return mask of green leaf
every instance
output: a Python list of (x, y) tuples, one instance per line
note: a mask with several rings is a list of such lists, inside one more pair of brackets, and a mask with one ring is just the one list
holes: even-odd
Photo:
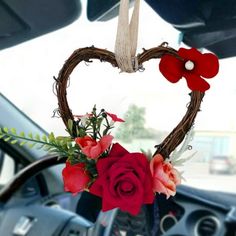
[(0, 134), (0, 139), (1, 139), (7, 135), (3, 134), (0, 133), (1, 135)]
[(100, 129), (101, 124), (104, 118), (102, 117), (103, 118), (98, 118), (97, 121), (97, 128)]
[(68, 148), (72, 148), (72, 142), (67, 142), (66, 144)]
[(11, 128), (11, 133), (14, 135), (16, 135), (16, 129), (15, 128)]
[(18, 145), (22, 146), (26, 144), (27, 142), (28, 141), (23, 141)]
[(11, 138), (12, 137), (8, 137), (3, 140), (6, 142), (8, 142)]
[(11, 144), (15, 144), (19, 141), (17, 140), (13, 140), (12, 139)]
[(80, 137), (84, 137), (86, 135), (86, 131), (85, 130), (81, 128), (80, 130), (79, 128), (79, 135)]
[(71, 134), (73, 130), (73, 122), (70, 118), (68, 121), (68, 129), (70, 132)]
[(51, 132), (48, 137), (50, 143), (54, 143), (55, 141), (55, 137), (53, 133)]
[(3, 130), (5, 133), (8, 133), (9, 131), (7, 127), (4, 127)]
[(29, 148), (33, 148), (36, 144), (37, 143), (29, 143), (28, 146)]
[(29, 133), (28, 136), (30, 139), (33, 139), (33, 134), (31, 133)]
[(42, 139), (45, 143), (46, 142), (48, 141), (47, 138), (47, 137), (48, 136), (44, 135), (43, 134)]
[(60, 151), (58, 149), (54, 148), (53, 148), (48, 151), (48, 152), (52, 154), (55, 153), (60, 153)]
[(35, 138), (37, 141), (41, 141), (40, 136), (41, 135), (37, 134), (36, 133)]
[(43, 148), (44, 151), (49, 151), (54, 147), (47, 145), (45, 145)]
[(76, 133), (79, 138), (80, 135), (79, 128), (76, 126)]
[(55, 144), (57, 146), (61, 146), (61, 140), (55, 139), (54, 145)]
[(19, 136), (24, 138), (25, 137), (25, 133), (24, 132), (20, 132)]

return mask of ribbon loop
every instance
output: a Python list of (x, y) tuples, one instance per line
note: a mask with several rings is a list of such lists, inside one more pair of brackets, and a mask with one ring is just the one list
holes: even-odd
[(140, 4), (140, 0), (135, 0), (134, 8), (133, 11), (130, 23), (129, 22), (129, 0), (121, 0), (120, 5), (118, 23), (116, 39), (115, 46), (115, 55), (117, 63), (122, 72), (126, 72), (130, 73), (134, 72), (138, 69), (137, 67), (137, 63), (133, 63), (136, 61), (135, 57), (136, 53), (138, 36), (139, 12)]

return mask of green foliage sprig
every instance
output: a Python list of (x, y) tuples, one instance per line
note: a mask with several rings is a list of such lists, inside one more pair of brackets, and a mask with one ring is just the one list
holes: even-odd
[(67, 125), (67, 129), (66, 131), (70, 134), (72, 134), (74, 130), (73, 129), (77, 130), (76, 131), (76, 136), (79, 137), (83, 137), (87, 135), (90, 135), (94, 139), (96, 140), (101, 138), (101, 137), (110, 133), (110, 130), (114, 128), (113, 124), (115, 123), (113, 122), (109, 122), (106, 111), (102, 108), (98, 113), (95, 104), (91, 112), (92, 113), (88, 113), (82, 116), (75, 116), (76, 120), (75, 125), (74, 122), (70, 119), (69, 118)]
[(66, 156), (69, 163), (73, 165), (75, 164), (82, 163), (85, 165), (85, 170), (89, 172), (93, 181), (96, 178), (97, 174), (96, 164), (98, 157), (103, 158), (107, 156), (110, 150), (110, 146), (105, 150), (96, 158), (93, 159), (85, 154), (81, 145), (76, 138), (86, 138), (91, 137), (90, 142), (92, 142), (94, 146), (99, 145), (100, 140), (106, 135), (110, 135), (111, 131), (114, 127), (114, 122), (125, 122), (114, 114), (106, 112), (104, 109), (97, 111), (95, 104), (91, 112), (84, 115), (74, 115), (74, 120), (68, 119), (66, 130), (70, 136), (60, 136), (56, 137), (52, 131), (49, 135), (43, 135), (21, 132), (17, 132), (15, 128), (9, 128), (5, 127), (0, 129), (0, 139), (13, 145), (17, 145), (22, 146), (26, 145), (30, 148), (42, 149), (46, 152), (56, 154), (60, 157), (61, 156)]
[(35, 134), (33, 135), (32, 133), (26, 134), (23, 132), (17, 133), (16, 129), (14, 128), (8, 129), (10, 128), (4, 127), (5, 128), (0, 128), (0, 139), (2, 139), (6, 142), (8, 142), (12, 144), (17, 144), (21, 146), (27, 145), (30, 149), (34, 147), (38, 149), (42, 149), (50, 153), (55, 153), (59, 155), (60, 156), (68, 156), (69, 158), (73, 158), (76, 154), (76, 152), (78, 152), (77, 148), (75, 147), (74, 140), (71, 139), (71, 137), (67, 137), (61, 136), (55, 137), (55, 136), (52, 132), (48, 135), (49, 136), (45, 135), (40, 136), (39, 134)]

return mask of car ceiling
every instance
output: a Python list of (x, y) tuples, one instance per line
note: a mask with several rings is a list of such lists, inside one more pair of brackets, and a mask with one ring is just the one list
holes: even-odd
[(69, 0), (71, 1), (63, 0), (26, 0), (22, 1), (16, 0), (0, 0), (0, 49), (2, 49), (16, 45), (20, 43), (36, 37), (63, 27), (71, 23), (79, 17), (81, 12), (81, 4), (79, 0)]
[[(220, 58), (226, 58), (236, 56), (236, 0), (145, 0), (154, 11), (167, 22), (182, 33), (182, 41), (189, 46), (199, 48), (205, 48), (215, 53)], [(16, 0), (0, 0), (0, 49), (4, 49), (63, 27), (78, 19), (81, 13), (82, 5), (80, 0), (39, 0), (26, 0), (22, 1)], [(107, 21), (117, 16), (119, 8), (119, 0), (87, 0), (87, 18), (91, 21)], [(130, 5), (135, 1), (131, 0)]]

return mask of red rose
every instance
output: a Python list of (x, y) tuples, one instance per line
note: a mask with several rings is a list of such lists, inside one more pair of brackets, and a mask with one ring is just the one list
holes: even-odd
[(188, 49), (180, 48), (178, 52), (179, 58), (177, 58), (172, 55), (167, 54), (162, 57), (159, 66), (160, 71), (170, 82), (175, 83), (179, 81), (183, 77), (186, 79), (188, 87), (192, 90), (196, 90), (202, 92), (204, 92), (210, 88), (210, 85), (201, 77), (210, 78), (215, 76), (218, 72), (219, 68), (219, 64), (218, 59), (214, 54), (210, 53), (205, 53), (203, 54), (194, 48)]
[(153, 203), (154, 197), (154, 193), (152, 189), (152, 179), (149, 166), (149, 163), (145, 155), (141, 153), (130, 153), (117, 143), (113, 145), (108, 157), (99, 159), (97, 165), (98, 177), (91, 187), (90, 192), (95, 195), (102, 197), (102, 210), (105, 211), (118, 207), (122, 210), (130, 213), (134, 215), (138, 214), (143, 203), (144, 204)]
[(78, 194), (77, 193), (82, 191), (88, 187), (88, 184), (90, 181), (89, 173), (84, 169), (85, 165), (82, 163), (71, 165), (67, 160), (66, 165), (66, 167), (62, 170), (62, 174), (64, 183), (64, 187), (65, 191), (71, 192), (74, 195)]
[(94, 159), (98, 158), (111, 144), (113, 137), (114, 136), (109, 135), (105, 135), (98, 141), (89, 136), (81, 137), (76, 138), (75, 141), (79, 146), (84, 154), (88, 157)]
[(181, 182), (181, 177), (179, 172), (174, 168), (170, 162), (166, 161), (165, 162), (163, 158), (160, 154), (156, 154), (153, 158), (150, 163), (150, 167), (153, 178), (153, 190), (156, 192), (160, 193), (164, 193), (167, 197), (168, 198), (175, 195), (176, 191), (176, 185), (180, 184)]

